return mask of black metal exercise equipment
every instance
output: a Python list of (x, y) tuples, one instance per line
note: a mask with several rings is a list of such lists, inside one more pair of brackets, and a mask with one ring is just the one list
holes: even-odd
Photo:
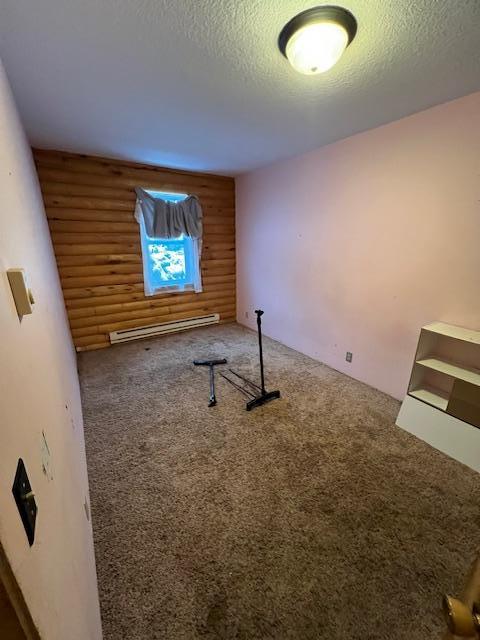
[(208, 407), (212, 407), (216, 405), (215, 387), (214, 372), (214, 367), (217, 365), (224, 364), (228, 363), (226, 359), (219, 359), (215, 360), (208, 360), (202, 361), (198, 360), (194, 360), (193, 363), (196, 366), (209, 366), (210, 384), (210, 395), (209, 400)]
[[(233, 386), (247, 396), (251, 398), (246, 405), (246, 410), (249, 411), (270, 401), (280, 397), (280, 391), (278, 390), (267, 392), (265, 385), (262, 339), (261, 322), (261, 317), (265, 312), (262, 310), (255, 310), (257, 317), (257, 323), (259, 350), (259, 355), (261, 382), (261, 387), (250, 380), (231, 369), (228, 370), (244, 382), (248, 384), (251, 388), (255, 389), (255, 393), (238, 384), (223, 374), (219, 374), (224, 378)], [(257, 396), (258, 391), (261, 393)]]
[(252, 398), (256, 398), (255, 394), (250, 391), (244, 387), (234, 381), (233, 380), (222, 373), (218, 374), (227, 381), (234, 387), (248, 397)]

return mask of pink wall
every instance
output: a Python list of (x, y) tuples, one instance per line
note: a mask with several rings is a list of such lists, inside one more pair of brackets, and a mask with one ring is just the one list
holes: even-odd
[[(237, 179), (237, 268), (238, 322), (252, 326), (252, 309), (260, 305), (265, 311), (265, 333), (281, 342), (400, 399), (405, 393), (420, 327), (431, 321), (440, 320), (480, 330), (480, 92), (296, 157), (244, 175)], [(346, 350), (353, 352), (353, 364), (345, 363)]]
[[(91, 524), (86, 517), (84, 501), (89, 501), (82, 418), (75, 356), (72, 345), (43, 205), (30, 150), (21, 127), (3, 68), (0, 62), (0, 189), (2, 205), (0, 217), (0, 542), (9, 560), (42, 638), (46, 640), (100, 640), (101, 630)], [(37, 500), (38, 512), (36, 539), (33, 547), (29, 547), (11, 491), (12, 484), (19, 456), (24, 459)], [(25, 267), (36, 302), (33, 313), (19, 321), (5, 272), (12, 267)], [(42, 472), (42, 429), (46, 435), (51, 454), (52, 480)]]

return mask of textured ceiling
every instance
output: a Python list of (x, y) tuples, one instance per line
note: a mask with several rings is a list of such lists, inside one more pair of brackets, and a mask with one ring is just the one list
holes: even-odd
[(323, 76), (303, 76), (293, 71), (276, 47), (279, 30), (293, 15), (322, 2), (282, 0), (0, 0), (0, 51), (31, 141), (36, 146), (118, 157), (172, 166), (234, 174), (320, 146), (439, 103), (480, 89), (480, 2), (476, 0), (344, 0), (340, 3), (354, 13), (360, 26), (356, 38), (337, 65)]

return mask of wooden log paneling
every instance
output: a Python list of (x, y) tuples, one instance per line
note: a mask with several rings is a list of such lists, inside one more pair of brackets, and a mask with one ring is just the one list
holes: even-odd
[[(73, 339), (77, 350), (91, 350), (110, 346), (107, 334), (111, 331), (188, 318), (207, 313), (220, 313), (221, 322), (234, 321), (236, 313), (235, 303), (235, 194), (233, 178), (175, 170), (115, 160), (54, 151), (34, 150), (34, 157), (39, 177)], [(149, 297), (144, 296), (141, 246), (138, 226), (134, 218), (135, 186), (164, 191), (194, 194), (200, 199), (204, 214), (204, 235), (201, 267), (203, 286), (203, 293), (165, 293)]]

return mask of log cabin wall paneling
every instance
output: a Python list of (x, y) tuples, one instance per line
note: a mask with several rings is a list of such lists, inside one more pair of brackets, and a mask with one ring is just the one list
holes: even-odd
[[(95, 157), (53, 151), (33, 150), (43, 196), (73, 339), (77, 350), (88, 350), (110, 346), (108, 332), (192, 317), (209, 313), (219, 313), (221, 322), (235, 321), (235, 311), (235, 200), (234, 179), (216, 175), (192, 173)], [(139, 227), (134, 218), (135, 186), (166, 191), (194, 194), (199, 197), (204, 212), (204, 231), (201, 264), (203, 292), (199, 294), (191, 293), (162, 294), (144, 297), (142, 260)]]

